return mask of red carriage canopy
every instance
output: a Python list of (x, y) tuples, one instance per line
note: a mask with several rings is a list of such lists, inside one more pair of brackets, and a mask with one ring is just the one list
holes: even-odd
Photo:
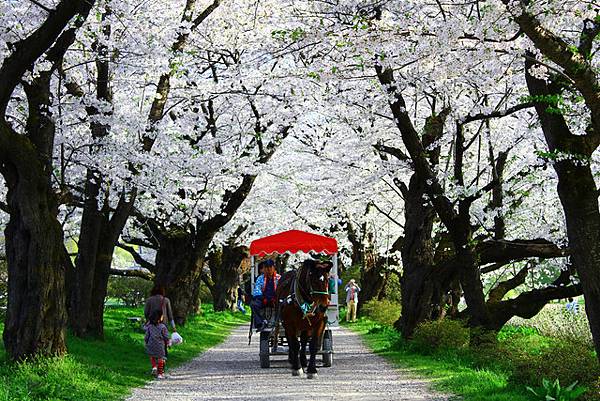
[(250, 255), (255, 256), (264, 256), (273, 253), (283, 254), (287, 252), (296, 253), (301, 251), (307, 253), (312, 252), (332, 255), (338, 252), (338, 247), (336, 239), (320, 235), (310, 233), (298, 230), (290, 230), (255, 240), (250, 243)]

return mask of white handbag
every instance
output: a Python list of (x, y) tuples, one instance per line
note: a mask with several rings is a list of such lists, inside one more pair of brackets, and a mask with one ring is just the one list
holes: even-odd
[(173, 345), (177, 345), (182, 343), (183, 341), (183, 337), (182, 339), (181, 335), (176, 332), (174, 332), (171, 337), (172, 346)]

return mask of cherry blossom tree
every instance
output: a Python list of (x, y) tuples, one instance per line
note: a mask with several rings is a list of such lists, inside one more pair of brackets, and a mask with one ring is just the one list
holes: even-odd
[(597, 9), (580, 2), (548, 3), (537, 3), (526, 1), (503, 1), (519, 30), (525, 34), (530, 41), (521, 50), (525, 59), (527, 86), (532, 99), (536, 101), (536, 110), (548, 147), (548, 153), (544, 156), (551, 162), (558, 177), (558, 193), (565, 213), (567, 232), (572, 253), (572, 261), (579, 275), (585, 296), (586, 308), (596, 350), (600, 352), (600, 318), (598, 258), (598, 236), (600, 224), (600, 211), (598, 205), (598, 192), (593, 170), (593, 158), (599, 145), (600, 91), (597, 73), (594, 69), (598, 61), (595, 42), (600, 32)]
[[(369, 111), (373, 118), (385, 119), (383, 126), (372, 140), (376, 147), (409, 167), (415, 173), (414, 200), (412, 205), (406, 202), (412, 188), (402, 182), (407, 170), (397, 176), (398, 188), (404, 192), (406, 217), (405, 236), (421, 235), (420, 240), (405, 243), (403, 298), (409, 302), (413, 290), (417, 297), (434, 292), (434, 300), (417, 299), (403, 306), (404, 314), (418, 316), (417, 321), (431, 316), (430, 309), (422, 313), (410, 308), (425, 305), (440, 305), (442, 296), (458, 281), (467, 301), (467, 312), (472, 324), (496, 329), (502, 326), (510, 313), (533, 315), (549, 300), (580, 292), (578, 285), (559, 287), (569, 282), (570, 271), (566, 269), (550, 287), (533, 290), (514, 300), (502, 300), (508, 290), (521, 284), (530, 267), (524, 267), (512, 281), (497, 283), (493, 296), (486, 299), (480, 268), (481, 264), (501, 264), (530, 257), (554, 257), (564, 255), (566, 251), (542, 238), (531, 240), (506, 240), (500, 206), (511, 208), (508, 198), (503, 201), (502, 174), (509, 152), (515, 152), (528, 120), (520, 118), (518, 127), (507, 130), (504, 137), (494, 136), (494, 120), (525, 113), (534, 105), (531, 101), (521, 101), (523, 81), (513, 66), (517, 57), (511, 50), (514, 35), (504, 36), (504, 29), (484, 30), (498, 20), (493, 12), (483, 12), (472, 5), (457, 4), (450, 7), (407, 2), (402, 3), (374, 2), (370, 4), (345, 2), (333, 4), (318, 3), (316, 8), (304, 12), (304, 16), (319, 15), (329, 22), (320, 38), (327, 45), (314, 47), (313, 67), (321, 80), (335, 81), (345, 96)], [(486, 209), (496, 214), (493, 238), (486, 240), (485, 213)], [(372, 75), (365, 74), (371, 67), (384, 90), (384, 95), (373, 95)], [(417, 254), (425, 256), (426, 268), (421, 268), (408, 250), (420, 243)], [(442, 248), (432, 248), (433, 226), (438, 218), (443, 225), (436, 228)], [(483, 149), (485, 136), (489, 137), (489, 163)], [(473, 132), (468, 125), (478, 121), (486, 122)], [(394, 128), (400, 131), (403, 147), (397, 144), (398, 138), (393, 136)], [(324, 59), (335, 62), (335, 68), (326, 68)], [(408, 226), (410, 216), (418, 216), (413, 227)], [(467, 169), (467, 160), (476, 161), (474, 169)], [(444, 168), (440, 157), (452, 153), (452, 160), (446, 156)], [(356, 91), (342, 85), (349, 80)], [(404, 335), (410, 335), (411, 327), (404, 327)], [(478, 145), (478, 152), (470, 152), (474, 143)], [(516, 172), (517, 176), (529, 174), (527, 170)], [(491, 202), (483, 202), (491, 190)], [(505, 146), (495, 145), (500, 137)], [(323, 57), (323, 48), (332, 49)], [(396, 74), (403, 76), (401, 81), (394, 79)], [(413, 207), (423, 209), (414, 215)], [(503, 251), (503, 260), (496, 260)], [(432, 280), (433, 272), (439, 279)]]
[[(11, 216), (5, 231), (8, 265), (8, 307), (3, 336), (6, 350), (12, 359), (20, 359), (37, 354), (62, 354), (65, 350), (65, 331), (66, 315), (63, 271), (66, 257), (61, 226), (57, 220), (58, 208), (63, 201), (61, 194), (52, 187), (54, 142), (56, 134), (56, 122), (51, 110), (53, 96), (51, 86), (53, 76), (93, 5), (94, 1), (61, 1), (51, 8), (28, 4), (3, 3), (3, 26), (12, 27), (2, 35), (2, 65), (0, 69), (0, 79), (3, 83), (0, 89), (0, 169), (8, 189), (5, 207)], [(21, 12), (27, 16), (23, 23), (11, 23), (18, 20)], [(25, 125), (17, 115), (24, 115)], [(27, 109), (23, 104), (26, 98)]]

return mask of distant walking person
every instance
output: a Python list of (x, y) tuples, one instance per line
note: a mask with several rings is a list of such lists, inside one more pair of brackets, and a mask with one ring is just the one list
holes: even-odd
[(245, 316), (246, 312), (246, 311), (244, 307), (244, 292), (240, 284), (237, 289), (237, 309), (243, 313)]
[(574, 314), (578, 314), (579, 312), (579, 305), (577, 301), (575, 301), (571, 296), (569, 299), (568, 297), (568, 301), (565, 306), (567, 311)]
[(356, 322), (357, 318), (356, 316), (357, 312), (358, 298), (358, 294), (361, 290), (359, 286), (356, 284), (354, 279), (351, 279), (345, 288), (346, 292), (346, 300), (347, 308), (346, 321), (349, 322), (349, 321)]
[[(151, 296), (146, 301), (144, 311), (144, 315), (147, 322), (150, 322), (152, 313), (158, 309), (161, 313), (162, 321), (166, 326), (169, 322), (173, 332), (177, 332), (173, 316), (170, 300), (165, 295), (165, 288), (156, 284), (151, 291)], [(165, 352), (165, 356), (168, 355), (167, 342), (165, 340), (164, 346)]]
[(174, 320), (173, 315), (171, 304), (169, 299), (165, 295), (165, 290), (162, 286), (155, 285), (152, 289), (149, 297), (146, 301), (144, 310), (144, 314), (146, 321), (150, 321), (150, 316), (153, 311), (158, 309), (161, 310), (165, 326), (168, 322), (170, 324), (174, 332), (177, 332)]
[(146, 333), (144, 338), (146, 351), (150, 358), (152, 367), (152, 374), (156, 376), (159, 379), (163, 379), (166, 360), (166, 351), (165, 346), (169, 341), (169, 333), (166, 325), (162, 322), (163, 318), (162, 312), (158, 309), (151, 312), (149, 320), (144, 327)]

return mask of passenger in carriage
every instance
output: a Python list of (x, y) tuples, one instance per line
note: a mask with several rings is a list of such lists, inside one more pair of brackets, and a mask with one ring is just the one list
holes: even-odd
[(275, 269), (275, 264), (272, 259), (268, 259), (258, 264), (259, 272), (262, 268), (262, 274), (257, 277), (252, 293), (253, 299), (251, 303), (254, 319), (254, 325), (257, 330), (263, 329), (269, 322), (264, 318), (263, 309), (267, 306), (276, 307), (276, 292), (277, 286), (280, 276)]

